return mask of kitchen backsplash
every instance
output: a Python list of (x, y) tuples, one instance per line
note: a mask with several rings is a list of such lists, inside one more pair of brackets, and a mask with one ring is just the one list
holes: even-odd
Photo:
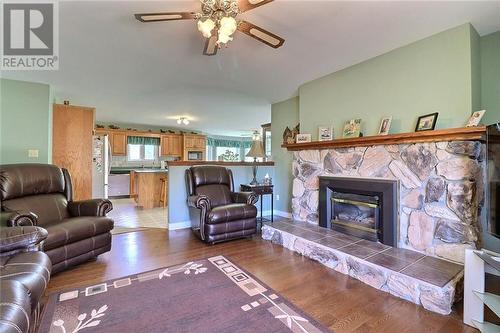
[(114, 167), (140, 167), (144, 165), (146, 167), (154, 167), (152, 166), (158, 167), (160, 166), (160, 162), (161, 160), (168, 161), (175, 161), (176, 159), (177, 158), (169, 157), (160, 157), (154, 161), (129, 161), (127, 160), (127, 156), (113, 156), (112, 159), (111, 166)]

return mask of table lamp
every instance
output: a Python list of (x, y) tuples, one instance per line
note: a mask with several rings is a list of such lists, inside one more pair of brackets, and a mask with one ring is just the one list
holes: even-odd
[(257, 185), (258, 181), (256, 180), (257, 170), (256, 159), (259, 158), (265, 158), (266, 156), (264, 152), (263, 145), (261, 140), (253, 140), (252, 145), (250, 150), (246, 155), (246, 157), (253, 157), (254, 161), (253, 170), (253, 179), (250, 183), (250, 185)]

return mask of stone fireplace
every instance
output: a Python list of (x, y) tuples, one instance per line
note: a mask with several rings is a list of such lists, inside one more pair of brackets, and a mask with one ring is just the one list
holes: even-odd
[(332, 229), (346, 234), (396, 247), (398, 237), (397, 226), (398, 212), (397, 207), (398, 181), (388, 179), (371, 179), (348, 177), (319, 176), (319, 226)]
[[(370, 178), (374, 184), (385, 181), (398, 181), (400, 186), (395, 209), (397, 235), (393, 246), (418, 251), (425, 254), (463, 263), (465, 249), (479, 246), (479, 227), (486, 214), (481, 214), (484, 200), (485, 168), (485, 145), (481, 140), (475, 141), (452, 141), (364, 146), (348, 148), (334, 148), (294, 151), (292, 212), (294, 219), (328, 227), (328, 219), (324, 221), (320, 209), (320, 202), (327, 199), (321, 195), (320, 185), (322, 177), (349, 177), (357, 179)], [(364, 185), (363, 189), (370, 189), (371, 185)], [(366, 195), (368, 193), (359, 192), (354, 194)], [(345, 190), (336, 192), (344, 194)], [(332, 206), (323, 202), (328, 207)]]

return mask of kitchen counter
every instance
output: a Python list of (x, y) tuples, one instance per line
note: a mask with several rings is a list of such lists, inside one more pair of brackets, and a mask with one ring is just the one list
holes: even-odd
[(162, 173), (168, 172), (168, 169), (152, 168), (131, 167), (112, 167), (110, 173), (113, 174), (127, 174), (131, 172), (132, 171), (145, 173), (146, 172), (164, 172)]

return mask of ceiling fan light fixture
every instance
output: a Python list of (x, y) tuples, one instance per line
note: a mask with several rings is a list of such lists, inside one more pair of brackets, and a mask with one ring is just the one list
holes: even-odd
[(198, 29), (202, 34), (205, 38), (210, 38), (212, 35), (212, 31), (215, 27), (215, 23), (212, 19), (208, 18), (204, 18), (206, 19), (202, 19), (198, 20)]
[(220, 21), (220, 26), (219, 31), (228, 36), (231, 36), (235, 32), (237, 28), (237, 24), (236, 20), (232, 17), (228, 16), (230, 17), (223, 17)]
[(187, 118), (183, 118), (182, 122), (184, 125), (188, 125), (189, 124), (189, 120)]

